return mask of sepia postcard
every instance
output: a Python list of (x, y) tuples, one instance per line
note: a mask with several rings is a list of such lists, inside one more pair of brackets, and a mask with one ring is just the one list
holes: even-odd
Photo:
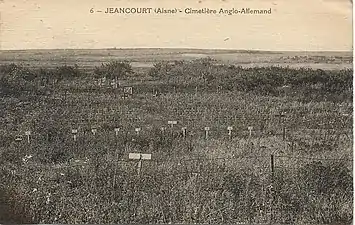
[(353, 2), (348, 0), (104, 0), (56, 1), (52, 0), (0, 0), (0, 224), (242, 224), (353, 224)]

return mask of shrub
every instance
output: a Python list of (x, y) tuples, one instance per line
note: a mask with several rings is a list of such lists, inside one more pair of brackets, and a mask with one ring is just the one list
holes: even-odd
[[(148, 75), (152, 77), (155, 77), (162, 78), (168, 75), (171, 70), (174, 67), (167, 62), (160, 62), (155, 64), (154, 64), (152, 68), (149, 70)], [(181, 65), (180, 63), (179, 65)]]
[(131, 66), (129, 62), (125, 61), (119, 62), (121, 61), (112, 61), (108, 63), (101, 63), (103, 64), (99, 67), (95, 67), (94, 72), (94, 73), (97, 78), (101, 78), (105, 77), (109, 79), (115, 79), (115, 80), (126, 77), (128, 75), (132, 74), (133, 72), (132, 66)]
[[(66, 65), (58, 67), (55, 69), (53, 74), (55, 79), (58, 81), (62, 81), (63, 80), (76, 78), (80, 77), (81, 73), (77, 64), (73, 65), (75, 66), (68, 66)], [(49, 74), (44, 74), (47, 75)]]

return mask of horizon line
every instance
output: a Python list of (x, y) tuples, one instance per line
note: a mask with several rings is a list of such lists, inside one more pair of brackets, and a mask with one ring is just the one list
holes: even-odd
[(61, 50), (148, 50), (148, 49), (152, 50), (156, 49), (177, 50), (206, 50), (225, 51), (229, 51), (250, 52), (270, 52), (274, 53), (281, 52), (353, 52), (353, 49), (349, 50), (276, 50), (254, 49), (244, 49), (222, 48), (200, 48), (178, 47), (119, 47), (121, 48), (115, 47), (107, 47), (105, 48), (41, 48), (13, 49), (0, 49), (0, 51), (36, 51)]

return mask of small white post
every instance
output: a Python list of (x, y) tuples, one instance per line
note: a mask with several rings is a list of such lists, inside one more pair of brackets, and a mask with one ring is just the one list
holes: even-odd
[(168, 124), (172, 125), (171, 126), (170, 132), (173, 137), (173, 128), (175, 124), (176, 126), (177, 122), (178, 121), (168, 121)]
[(183, 138), (185, 139), (186, 137), (186, 133), (187, 127), (182, 127)]
[(114, 128), (115, 133), (116, 137), (118, 136), (120, 129), (121, 128)]
[(160, 130), (161, 130), (161, 134), (164, 135), (166, 128), (165, 127), (161, 127)]
[(210, 128), (211, 127), (206, 127), (204, 128), (205, 132), (205, 139), (208, 140), (208, 136)]
[(31, 131), (26, 131), (25, 134), (27, 137), (28, 144), (30, 144), (30, 139)]
[(135, 128), (136, 133), (138, 136), (141, 130), (141, 128)]
[(158, 95), (158, 91), (154, 89), (153, 92), (153, 97), (157, 97)]
[(96, 128), (92, 128), (91, 131), (93, 134), (95, 136), (97, 132), (97, 129)]
[(232, 139), (232, 132), (233, 128), (234, 127), (230, 126), (227, 128), (228, 132), (229, 139)]
[(76, 129), (72, 129), (72, 132), (74, 141), (78, 140), (77, 139), (77, 134), (78, 130)]
[(253, 126), (252, 128), (252, 126), (248, 126), (249, 134), (250, 139), (252, 135)]

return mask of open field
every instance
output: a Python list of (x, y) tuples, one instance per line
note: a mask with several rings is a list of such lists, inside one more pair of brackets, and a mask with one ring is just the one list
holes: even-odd
[[(1, 66), (0, 77), (1, 110), (0, 119), (0, 191), (0, 222), (35, 223), (267, 223), (349, 224), (352, 220), (352, 177), (352, 141), (352, 69), (342, 69), (349, 67), (350, 54), (322, 53), (325, 58), (316, 57), (321, 53), (307, 54), (305, 59), (302, 53), (256, 53), (197, 50), (134, 50), (56, 51), (39, 51), (35, 54), (26, 52), (1, 52), (2, 62), (29, 63), (29, 68), (13, 65)], [(272, 67), (276, 62), (322, 65), (323, 70)], [(128, 157), (129, 153), (151, 154), (151, 159), (135, 160)], [(242, 67), (243, 63), (267, 63), (267, 67), (254, 68)], [(96, 67), (113, 59), (127, 59), (129, 63), (109, 63)], [(146, 63), (161, 62), (150, 66), (134, 66), (133, 62)], [(132, 87), (132, 94), (125, 92), (125, 87)], [(66, 62), (67, 67), (56, 67)], [(333, 70), (324, 70), (328, 64)]]
[(77, 64), (89, 70), (95, 66), (99, 66), (101, 63), (113, 60), (127, 60), (131, 62), (133, 67), (152, 67), (154, 63), (161, 61), (190, 60), (209, 57), (216, 59), (218, 63), (238, 65), (245, 67), (286, 66), (295, 68), (306, 67), (317, 69), (337, 69), (352, 68), (352, 52), (275, 52), (253, 51), (221, 50), (187, 49), (119, 49), (77, 50), (69, 50), (30, 50), (2, 51), (0, 55), (0, 63), (2, 64), (14, 62), (27, 64), (28, 66), (39, 67), (43, 66), (52, 67), (68, 64), (68, 65)]

